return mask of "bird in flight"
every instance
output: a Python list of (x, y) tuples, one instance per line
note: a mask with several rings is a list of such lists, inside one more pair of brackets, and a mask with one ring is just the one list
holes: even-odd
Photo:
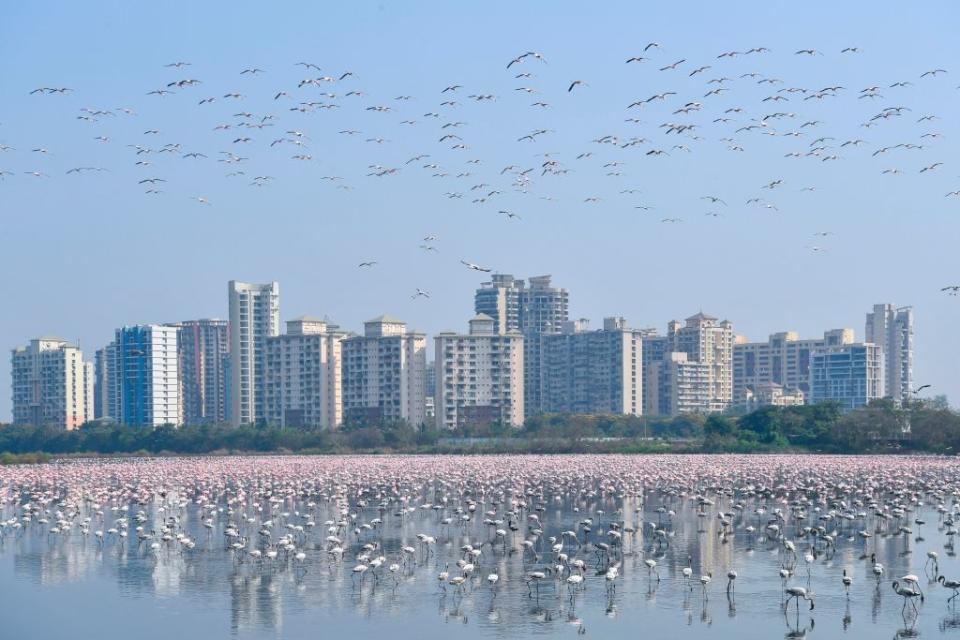
[(359, 263), (358, 267), (367, 268), (371, 267), (379, 263), (376, 261), (366, 261)]
[(933, 386), (930, 384), (925, 384), (911, 390), (911, 393), (915, 395), (919, 394), (919, 393), (925, 389), (930, 388)]
[(956, 296), (960, 295), (960, 285), (951, 285), (941, 288), (941, 292), (946, 292), (952, 296)]
[(708, 200), (712, 203), (718, 203), (723, 204), (725, 207), (727, 203), (718, 197), (709, 195), (707, 196), (703, 196), (699, 199), (704, 200)]
[(480, 272), (488, 273), (492, 271), (490, 268), (483, 267), (474, 263), (462, 260), (460, 260), (461, 264), (467, 267), (468, 269)]
[(417, 288), (416, 293), (411, 296), (411, 300), (420, 297), (430, 298), (430, 294), (429, 292), (419, 288)]
[(572, 92), (573, 88), (579, 85), (585, 86), (589, 86), (588, 84), (581, 80), (575, 80), (569, 85), (568, 90), (568, 92)]

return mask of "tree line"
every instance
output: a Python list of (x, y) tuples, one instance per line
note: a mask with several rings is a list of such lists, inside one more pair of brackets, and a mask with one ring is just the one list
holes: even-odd
[(950, 454), (960, 451), (960, 413), (950, 408), (943, 397), (934, 400), (914, 401), (900, 408), (888, 400), (875, 401), (866, 407), (845, 414), (833, 403), (791, 407), (765, 407), (743, 415), (684, 415), (668, 418), (616, 415), (581, 415), (547, 414), (530, 417), (519, 429), (496, 423), (441, 432), (432, 425), (414, 426), (404, 422), (375, 423), (350, 421), (337, 431), (313, 428), (213, 424), (189, 426), (134, 427), (97, 421), (70, 431), (49, 427), (22, 425), (0, 425), (0, 462), (41, 460), (43, 455), (92, 454), (182, 454), (303, 452), (307, 453), (394, 452), (526, 452), (533, 453), (682, 451), (695, 452), (770, 452), (786, 450), (838, 453), (909, 451)]

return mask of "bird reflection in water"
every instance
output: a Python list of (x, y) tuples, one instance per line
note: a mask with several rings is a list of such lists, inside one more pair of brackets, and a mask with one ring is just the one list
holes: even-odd
[(800, 622), (800, 616), (798, 611), (791, 622), (791, 618), (786, 612), (784, 618), (788, 631), (784, 637), (788, 640), (794, 640), (806, 638), (807, 632), (814, 630), (815, 622), (813, 618), (809, 618), (809, 626), (805, 626), (801, 627)]
[(950, 630), (960, 630), (960, 614), (954, 613), (950, 613), (939, 622), (939, 629), (943, 632)]
[(709, 601), (705, 599), (702, 604), (702, 607), (700, 617), (700, 621), (705, 624), (709, 627), (712, 626), (713, 619), (711, 614), (708, 608)]
[(898, 640), (908, 638), (915, 638), (920, 636), (920, 631), (914, 628), (917, 620), (917, 616), (904, 615), (904, 627), (895, 631), (894, 640)]

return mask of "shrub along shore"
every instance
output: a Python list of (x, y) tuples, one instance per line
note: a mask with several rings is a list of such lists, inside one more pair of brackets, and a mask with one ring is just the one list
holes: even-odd
[(960, 413), (951, 409), (944, 399), (913, 402), (902, 408), (882, 400), (847, 414), (831, 403), (796, 407), (765, 407), (743, 415), (686, 415), (668, 419), (615, 415), (573, 415), (549, 414), (529, 418), (520, 429), (495, 424), (443, 432), (427, 425), (349, 423), (336, 430), (246, 425), (238, 427), (222, 425), (139, 427), (93, 422), (71, 431), (22, 425), (0, 425), (0, 464), (44, 462), (52, 457), (91, 455), (193, 455), (259, 453), (299, 453), (322, 454), (357, 453), (490, 454), (505, 453), (693, 453), (718, 452), (904, 453), (913, 452), (952, 455), (960, 450)]

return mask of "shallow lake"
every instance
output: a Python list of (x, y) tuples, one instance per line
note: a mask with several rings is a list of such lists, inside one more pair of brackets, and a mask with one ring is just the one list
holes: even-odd
[[(960, 465), (951, 459), (730, 456), (372, 457), (163, 458), (0, 468), (3, 532), (0, 544), (0, 637), (50, 639), (68, 635), (103, 639), (375, 637), (403, 638), (574, 637), (851, 638), (960, 636), (960, 609), (946, 602), (952, 591), (935, 582), (937, 574), (960, 581), (960, 566), (952, 548)], [(905, 574), (915, 574), (925, 599), (900, 597), (890, 584)], [(783, 604), (787, 587), (806, 588), (816, 606), (804, 599)], [(729, 592), (727, 572), (738, 573)], [(853, 580), (847, 594), (843, 571)], [(936, 552), (937, 570), (927, 552)]]

